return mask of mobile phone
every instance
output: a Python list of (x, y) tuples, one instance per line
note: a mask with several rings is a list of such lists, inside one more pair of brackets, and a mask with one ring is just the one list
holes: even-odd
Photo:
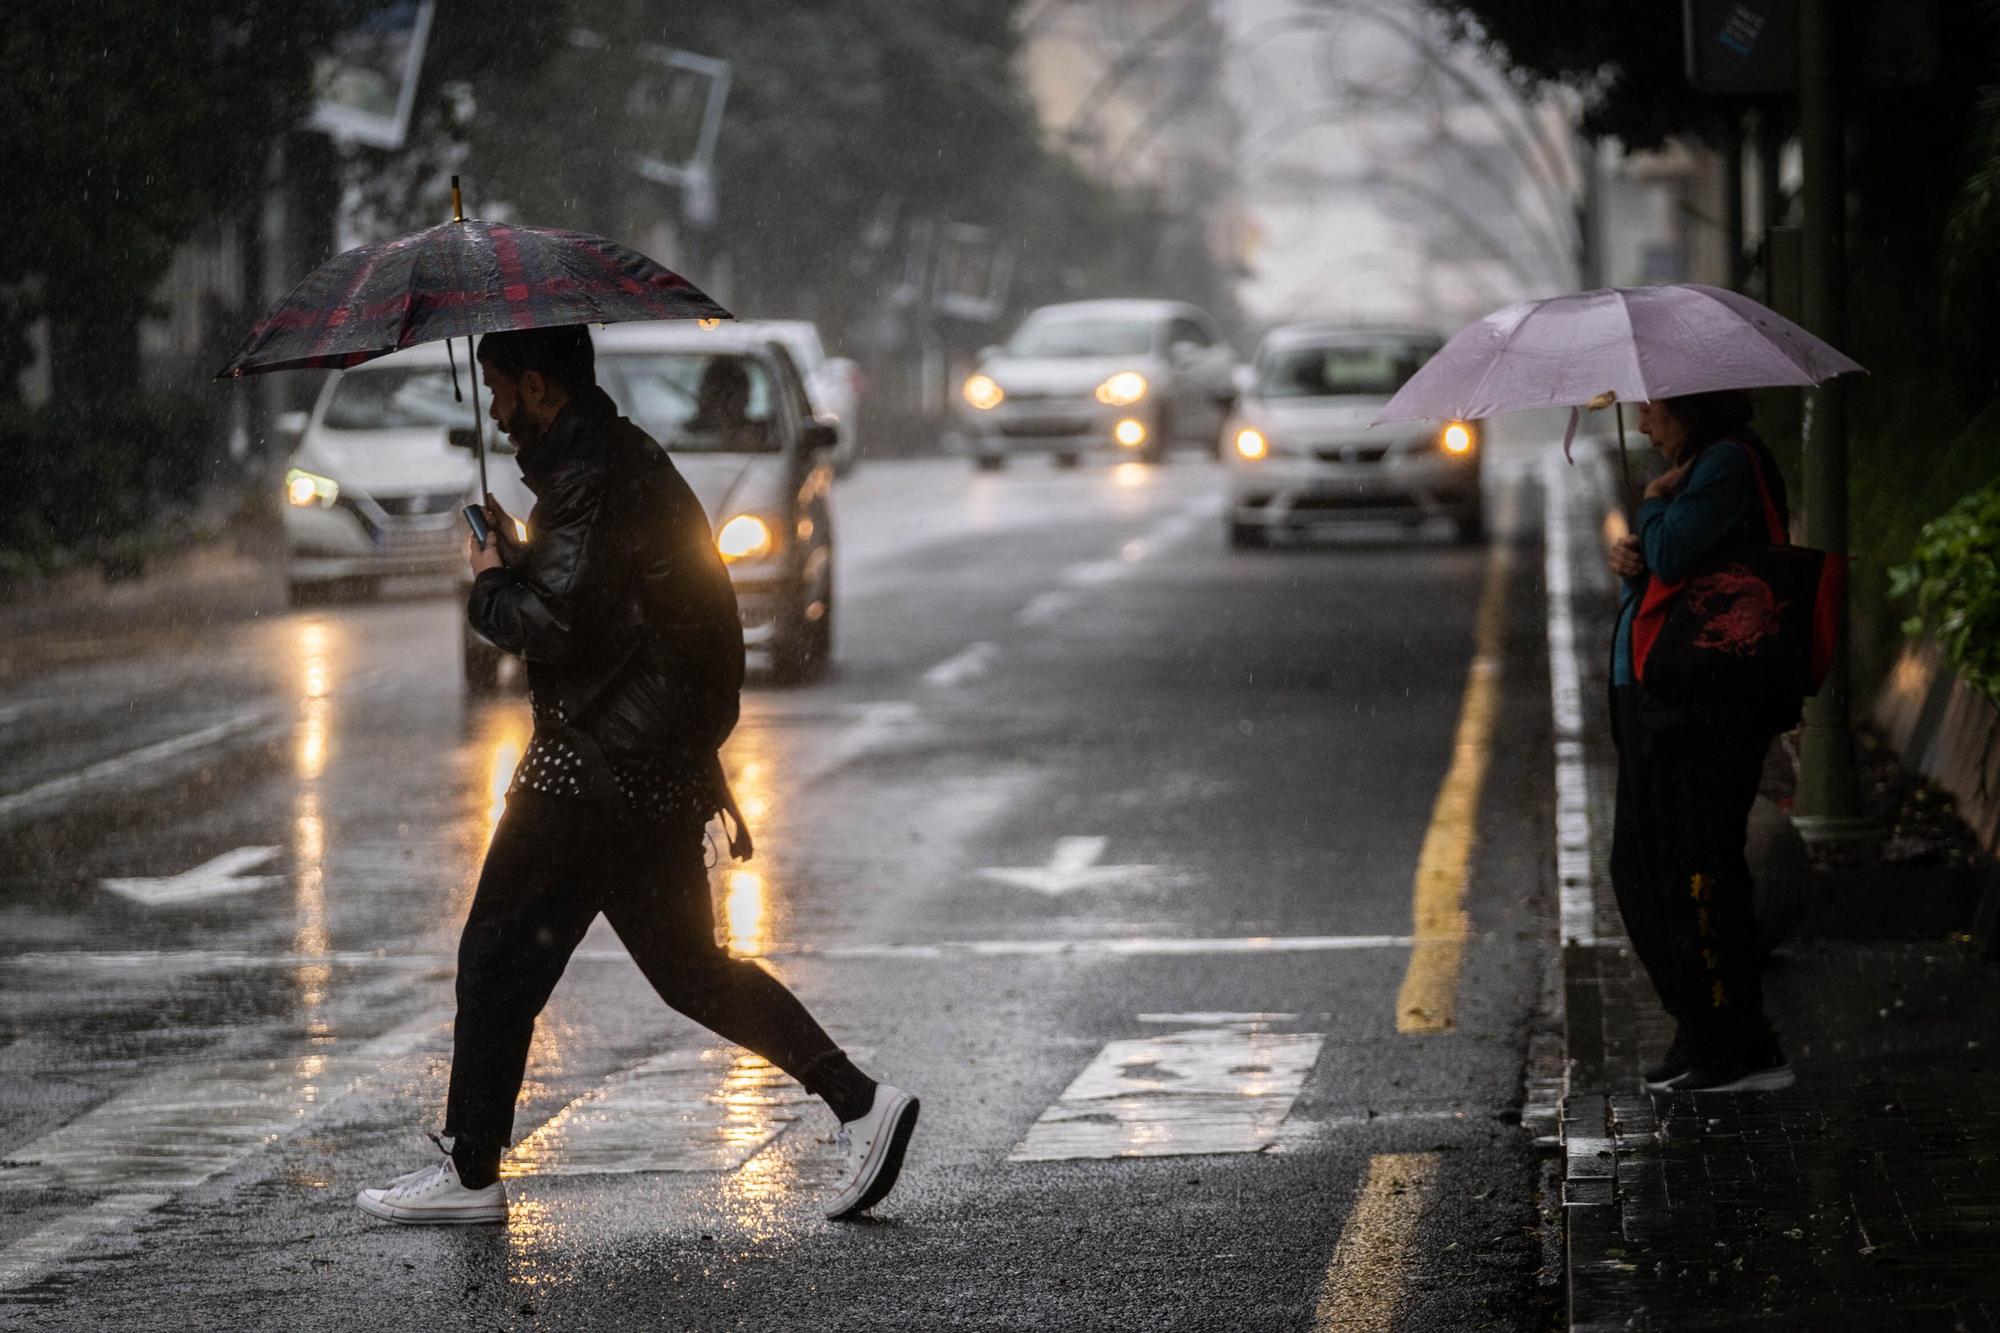
[(482, 547), (486, 546), (490, 540), (491, 530), (482, 506), (474, 504), (468, 504), (462, 508), (462, 514), (469, 528)]

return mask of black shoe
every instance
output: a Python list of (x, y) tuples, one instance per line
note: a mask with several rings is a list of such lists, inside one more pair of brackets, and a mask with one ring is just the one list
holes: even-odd
[(1708, 1068), (1696, 1067), (1662, 1090), (1701, 1093), (1778, 1091), (1792, 1086), (1795, 1081), (1794, 1072), (1782, 1052), (1774, 1050), (1759, 1058), (1716, 1065)]
[(1645, 1090), (1657, 1092), (1669, 1090), (1675, 1083), (1693, 1070), (1694, 1060), (1686, 1036), (1677, 1028), (1675, 1036), (1662, 1061), (1646, 1070), (1642, 1076)]

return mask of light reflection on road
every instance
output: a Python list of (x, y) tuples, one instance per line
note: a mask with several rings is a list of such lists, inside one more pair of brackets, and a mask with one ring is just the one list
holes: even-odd
[[(309, 1038), (325, 1038), (330, 1032), (323, 1011), (332, 970), (324, 961), (330, 946), (325, 888), (327, 829), (323, 811), (321, 785), (330, 757), (335, 652), (340, 647), (334, 626), (317, 617), (297, 624), (295, 640), (299, 671), (299, 697), (295, 755), (298, 783), (293, 814), (294, 904), (296, 922), (292, 953), (301, 959), (294, 976)], [(298, 1070), (303, 1080), (317, 1078), (317, 1071), (306, 1067), (315, 1057), (309, 1055)]]

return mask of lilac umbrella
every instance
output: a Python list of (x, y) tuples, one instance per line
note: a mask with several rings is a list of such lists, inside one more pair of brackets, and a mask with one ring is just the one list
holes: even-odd
[[(1810, 385), (1864, 367), (1759, 303), (1732, 291), (1696, 283), (1646, 287), (1602, 289), (1513, 305), (1492, 313), (1458, 333), (1401, 387), (1374, 422), (1430, 419), (1476, 419), (1514, 411), (1566, 406), (1572, 409), (1563, 447), (1567, 458), (1582, 409), (1728, 389)], [(1623, 411), (1618, 418), (1623, 459)]]

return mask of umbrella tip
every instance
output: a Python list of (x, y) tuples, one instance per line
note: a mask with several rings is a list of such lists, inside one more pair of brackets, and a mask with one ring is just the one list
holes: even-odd
[(462, 200), (460, 186), (460, 177), (454, 173), (450, 178), (450, 184), (453, 213), (452, 221), (461, 222), (465, 221), (462, 209)]

